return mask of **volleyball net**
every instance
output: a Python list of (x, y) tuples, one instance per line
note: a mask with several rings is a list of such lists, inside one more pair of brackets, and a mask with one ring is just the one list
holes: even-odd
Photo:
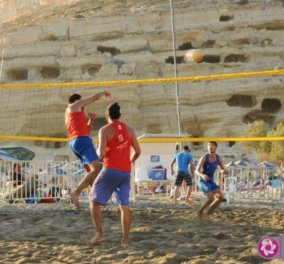
[[(77, 92), (88, 95), (106, 87), (113, 94), (113, 100), (125, 100), (129, 108), (125, 108), (127, 117), (130, 113), (129, 98), (135, 102), (135, 93), (140, 90), (148, 95), (147, 100), (151, 100), (151, 91), (158, 87), (163, 87), (165, 95), (174, 99), (175, 94), (171, 83), (179, 82), (181, 94), (185, 89), (193, 89), (192, 97), (197, 89), (204, 89), (204, 82), (212, 81), (232, 83), (233, 79), (243, 79), (271, 77), (271, 83), (276, 78), (284, 74), (284, 70), (264, 71), (202, 76), (196, 76), (139, 80), (123, 80), (95, 82), (53, 83), (31, 84), (0, 84), (1, 96), (0, 100), (2, 107), (1, 115), (2, 123), (1, 127), (0, 140), (27, 141), (39, 141), (64, 143), (68, 140), (65, 135), (64, 112), (68, 95), (72, 92)], [(11, 163), (2, 161), (1, 165), (3, 169), (0, 192), (0, 199), (13, 201), (22, 200), (31, 203), (43, 202), (70, 201), (68, 193), (84, 175), (84, 170), (78, 162), (44, 160), (46, 161), (20, 162), (21, 166), (25, 168), (30, 180), (16, 190), (12, 185), (7, 188), (8, 176), (13, 175), (14, 169)], [(240, 199), (256, 199), (266, 201), (283, 201), (283, 187), (281, 174), (271, 180), (266, 187), (265, 183), (275, 171), (267, 173), (266, 169), (248, 167), (246, 169), (239, 167), (229, 169), (230, 174), (223, 187), (227, 198), (231, 200)], [(157, 137), (139, 137), (139, 143), (192, 143), (212, 141), (227, 142), (252, 142), (267, 141), (274, 142), (278, 141), (282, 144), (284, 140), (284, 135), (279, 136), (247, 137), (241, 136), (223, 137), (219, 136), (211, 137), (169, 136), (160, 137), (157, 133)], [(147, 185), (155, 186), (155, 191), (163, 185), (170, 186), (174, 179), (160, 180), (156, 181), (152, 179), (139, 179), (139, 167), (134, 170), (135, 180), (135, 189), (138, 194)], [(109, 102), (101, 100), (96, 103), (95, 110), (102, 119), (106, 106)], [(214, 91), (219, 94), (221, 89), (218, 84)], [(228, 85), (228, 89), (235, 89), (234, 85)], [(171, 189), (167, 189), (165, 194), (169, 194)], [(81, 199), (88, 197), (83, 193)], [(143, 172), (149, 174), (149, 168)], [(164, 164), (169, 167), (169, 160)], [(5, 116), (9, 114), (9, 120)], [(168, 160), (172, 155), (168, 154)], [(95, 137), (94, 142), (98, 142)], [(230, 180), (234, 183), (226, 182)], [(211, 85), (216, 86), (217, 83)]]
[[(238, 73), (229, 73), (200, 76), (194, 76), (171, 78), (143, 79), (139, 80), (124, 80), (88, 82), (46, 83), (24, 83), (0, 84), (1, 96), (0, 101), (2, 109), (0, 113), (1, 117), (0, 140), (42, 141), (59, 142), (67, 142), (66, 134), (63, 117), (67, 99), (69, 94), (76, 91), (82, 94), (89, 95), (106, 88), (112, 93), (113, 99), (122, 102), (126, 102), (124, 117), (137, 113), (131, 113), (131, 104), (135, 104), (137, 100), (137, 92), (141, 91), (141, 97), (144, 97), (144, 103), (147, 107), (147, 101), (152, 99), (152, 95), (155, 89), (159, 89), (160, 97), (176, 98), (172, 83), (179, 83), (180, 94), (185, 90), (191, 89), (193, 99), (198, 89), (198, 93), (210, 88), (210, 84), (216, 94), (220, 93), (224, 86), (224, 83), (220, 86), (220, 82), (228, 82), (227, 93), (237, 88), (232, 81), (239, 79), (247, 80), (245, 84), (249, 87), (250, 81), (255, 78), (265, 78), (270, 77), (271, 85), (275, 84), (274, 79), (278, 80), (280, 76), (284, 74), (284, 69), (278, 70), (261, 71)], [(208, 137), (200, 138), (182, 137), (160, 138), (150, 139), (142, 138), (139, 142), (202, 142), (210, 140), (219, 141), (283, 141), (284, 137), (280, 136), (276, 137), (246, 138), (237, 135), (233, 137)], [(95, 128), (96, 131), (103, 122), (106, 107), (109, 102), (102, 100), (97, 102), (95, 107), (88, 109), (97, 113), (99, 121)], [(134, 126), (139, 127), (139, 120)], [(170, 107), (175, 111), (172, 102)], [(219, 83), (211, 84), (211, 80)], [(182, 102), (186, 98), (181, 98)]]

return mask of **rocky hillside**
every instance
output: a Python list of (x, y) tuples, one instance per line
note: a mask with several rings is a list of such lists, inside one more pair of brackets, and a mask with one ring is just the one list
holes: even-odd
[[(138, 1), (124, 0), (104, 0), (98, 1), (84, 0), (36, 0), (14, 1), (2, 0), (1, 7), (3, 14), (1, 18), (0, 50), (4, 50), (1, 83), (36, 83), (142, 79), (172, 77), (174, 73), (170, 6), (169, 1), (159, 0)], [(276, 69), (282, 69), (284, 65), (284, 10), (283, 1), (271, 0), (224, 0), (220, 1), (204, 0), (173, 0), (174, 4), (177, 71), (179, 76), (192, 76)], [(284, 89), (283, 76), (189, 83), (179, 83), (181, 126), (182, 133), (197, 136), (240, 136), (246, 124), (260, 118), (272, 126), (280, 121), (284, 121)], [(65, 129), (63, 123), (63, 114), (68, 93), (76, 91), (85, 96), (102, 88), (80, 88), (12, 90), (1, 90), (1, 106), (7, 111), (1, 111), (1, 134), (48, 136), (65, 136)], [(173, 134), (178, 132), (175, 92), (175, 83), (165, 84), (121, 86), (108, 87), (116, 101), (121, 102), (124, 120), (130, 123), (137, 131), (138, 135), (145, 133), (158, 133)], [(205, 58), (199, 63), (185, 61), (184, 56), (186, 51), (195, 48), (202, 50)], [(95, 111), (99, 117), (95, 131), (104, 121), (104, 111), (108, 102), (102, 100), (93, 107), (89, 107), (88, 111)]]

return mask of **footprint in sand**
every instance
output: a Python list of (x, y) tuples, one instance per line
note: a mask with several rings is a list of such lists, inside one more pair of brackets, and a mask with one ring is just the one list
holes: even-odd
[(232, 238), (232, 234), (228, 234), (220, 232), (216, 232), (218, 233), (214, 233), (212, 236), (217, 239), (219, 240), (230, 239)]

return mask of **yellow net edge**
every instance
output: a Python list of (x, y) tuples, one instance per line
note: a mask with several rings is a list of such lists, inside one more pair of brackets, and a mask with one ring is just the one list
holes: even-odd
[[(139, 143), (166, 143), (187, 142), (207, 142), (211, 141), (222, 142), (244, 142), (267, 141), (284, 141), (284, 136), (276, 136), (272, 137), (197, 137), (166, 137), (144, 138), (140, 138), (138, 139)], [(16, 136), (4, 135), (0, 135), (0, 140), (6, 140), (29, 141), (37, 141), (60, 142), (67, 142), (70, 140), (67, 138), (58, 138), (46, 137), (24, 136)], [(92, 138), (94, 143), (98, 143), (98, 138)]]

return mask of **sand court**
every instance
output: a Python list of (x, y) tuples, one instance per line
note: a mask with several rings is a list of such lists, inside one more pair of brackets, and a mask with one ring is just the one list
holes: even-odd
[[(120, 220), (116, 205), (111, 204), (103, 210), (104, 218), (105, 242), (95, 246), (87, 244), (94, 234), (87, 203), (81, 211), (74, 210), (70, 204), (19, 204), (13, 205), (1, 204), (0, 211), (0, 263), (7, 263), (158, 263), (264, 263), (265, 261), (258, 256), (256, 245), (262, 236), (278, 236), (284, 233), (284, 211), (274, 206), (268, 205), (259, 205), (257, 209), (251, 206), (223, 205), (208, 219), (198, 220), (196, 213), (199, 203), (189, 205), (182, 203), (175, 205), (164, 197), (152, 197), (141, 200), (132, 201), (132, 212), (133, 222), (130, 237), (130, 243), (128, 247), (120, 246), (121, 234)], [(282, 263), (275, 260), (270, 263)]]

